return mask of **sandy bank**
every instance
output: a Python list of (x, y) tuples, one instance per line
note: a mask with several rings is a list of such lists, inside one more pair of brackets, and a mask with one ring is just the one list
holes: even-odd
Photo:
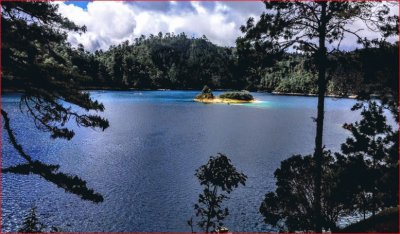
[(232, 104), (249, 103), (253, 103), (258, 101), (256, 100), (244, 100), (230, 99), (222, 98), (204, 99), (198, 99), (194, 98), (196, 99), (192, 99), (197, 102), (208, 103), (223, 103)]

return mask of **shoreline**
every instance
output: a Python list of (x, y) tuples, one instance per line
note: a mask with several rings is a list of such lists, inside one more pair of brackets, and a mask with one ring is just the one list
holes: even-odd
[(232, 99), (222, 98), (204, 99), (199, 99), (195, 98), (193, 99), (195, 102), (199, 102), (207, 104), (216, 103), (236, 104), (249, 103), (253, 103), (258, 101), (254, 99), (253, 100), (245, 101), (247, 100), (242, 100)]
[[(85, 91), (199, 91), (195, 89), (147, 89), (125, 88), (103, 87), (88, 87), (80, 90)], [(268, 93), (273, 95), (290, 96), (318, 97), (316, 96), (319, 96), (317, 94), (305, 93), (297, 93), (275, 92), (269, 92), (260, 90), (258, 91), (253, 91), (253, 93)], [(349, 95), (344, 95), (326, 94), (325, 97), (334, 98), (338, 98), (357, 99), (357, 95), (353, 94)], [(4, 93), (22, 93), (23, 91), (24, 90), (12, 89), (2, 89), (1, 92)], [(214, 91), (229, 91), (232, 89), (217, 89)]]
[[(313, 97), (317, 97), (318, 95), (319, 94), (303, 93), (294, 93), (276, 92), (267, 92), (274, 95), (291, 96), (300, 96)], [(344, 98), (353, 99), (357, 99), (357, 95), (353, 94), (349, 95), (342, 96), (344, 95), (327, 94), (326, 93), (325, 97), (336, 98)]]

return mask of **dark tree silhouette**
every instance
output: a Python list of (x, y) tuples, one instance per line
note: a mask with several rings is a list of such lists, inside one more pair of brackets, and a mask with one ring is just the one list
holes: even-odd
[[(203, 193), (199, 195), (198, 203), (194, 207), (196, 211), (196, 216), (201, 218), (197, 223), (200, 228), (207, 233), (210, 231), (210, 228), (216, 228), (223, 225), (222, 221), (229, 213), (228, 208), (222, 208), (221, 205), (223, 201), (229, 198), (226, 194), (229, 194), (241, 184), (244, 186), (247, 176), (242, 173), (238, 172), (236, 168), (231, 163), (230, 159), (225, 155), (220, 153), (216, 156), (211, 156), (209, 161), (204, 165), (197, 169), (195, 174), (203, 188)], [(189, 219), (188, 224), (193, 229), (193, 219)]]
[[(275, 192), (267, 193), (260, 207), (260, 212), (264, 217), (265, 222), (278, 228), (282, 231), (294, 232), (299, 231), (308, 232), (314, 230), (314, 224), (315, 214), (313, 209), (313, 205), (315, 198), (313, 193), (315, 184), (313, 172), (316, 165), (311, 155), (303, 156), (299, 155), (295, 155), (281, 162), (281, 166), (274, 172), (277, 188)], [(340, 215), (346, 214), (347, 210), (343, 209), (342, 202), (338, 199), (337, 188), (337, 166), (333, 157), (330, 151), (324, 151), (323, 166), (324, 173), (322, 179), (322, 197), (321, 201), (322, 215), (322, 227), (327, 230), (338, 231), (337, 222)]]
[[(398, 15), (389, 16), (389, 9), (388, 4), (368, 2), (361, 2), (315, 1), (311, 2), (293, 1), (287, 1), (265, 1), (266, 12), (262, 14), (259, 21), (255, 24), (253, 18), (248, 19), (246, 26), (240, 27), (245, 34), (244, 38), (250, 41), (254, 44), (264, 49), (267, 53), (271, 53), (270, 51), (284, 50), (291, 48), (300, 50), (314, 58), (318, 77), (318, 102), (316, 124), (316, 132), (314, 158), (316, 165), (315, 169), (314, 192), (315, 232), (322, 232), (321, 190), (323, 150), (324, 96), (325, 98), (327, 79), (326, 75), (328, 64), (328, 54), (332, 53), (339, 50), (341, 42), (345, 36), (352, 35), (358, 38), (358, 42), (368, 46), (370, 41), (361, 37), (360, 30), (365, 29), (381, 32), (384, 37), (398, 34)], [(361, 28), (349, 28), (357, 19), (365, 23), (365, 27)]]
[(60, 165), (53, 165), (45, 164), (38, 161), (34, 161), (26, 164), (21, 164), (3, 169), (2, 172), (5, 173), (12, 173), (24, 175), (34, 174), (39, 176), (48, 181), (53, 183), (67, 192), (69, 192), (77, 195), (82, 198), (80, 199), (92, 201), (96, 203), (101, 202), (104, 200), (101, 194), (95, 192), (94, 190), (87, 187), (87, 182), (78, 177), (79, 176), (69, 175), (64, 173), (58, 172)]
[[(105, 129), (109, 126), (108, 121), (94, 112), (104, 111), (104, 106), (100, 103), (91, 99), (88, 93), (80, 91), (76, 80), (83, 76), (72, 69), (71, 61), (63, 55), (59, 49), (59, 45), (70, 46), (66, 43), (67, 31), (84, 32), (86, 27), (79, 27), (67, 19), (63, 17), (57, 12), (58, 6), (47, 2), (36, 1), (26, 2), (7, 2), (1, 3), (2, 50), (2, 78), (12, 83), (12, 87), (2, 87), (16, 89), (21, 92), (20, 109), (33, 119), (38, 129), (43, 131), (50, 132), (52, 138), (61, 138), (69, 140), (74, 136), (74, 131), (64, 126), (70, 121), (75, 121), (78, 126)], [(56, 167), (52, 165), (45, 165), (32, 159), (18, 142), (12, 130), (9, 117), (5, 109), (1, 110), (6, 131), (12, 144), (19, 154), (27, 161), (27, 165), (21, 165), (5, 170), (9, 172), (28, 171), (40, 175), (47, 180), (56, 184), (75, 194), (81, 192), (94, 195), (96, 202), (101, 201), (103, 197), (86, 188), (86, 184), (83, 180), (66, 175), (56, 171)], [(62, 179), (66, 180), (64, 185), (60, 184)], [(87, 199), (91, 196), (81, 195)], [(76, 187), (71, 184), (77, 182)]]
[[(365, 219), (367, 211), (372, 211), (374, 216), (377, 211), (392, 207), (396, 207), (398, 203), (398, 131), (393, 132), (392, 127), (387, 124), (383, 105), (371, 100), (367, 105), (363, 103), (359, 103), (353, 107), (353, 110), (362, 109), (361, 113), (362, 119), (352, 124), (344, 124), (344, 128), (350, 131), (351, 135), (342, 146), (342, 154), (338, 153), (332, 154), (328, 151), (324, 151), (321, 201), (322, 221), (322, 228), (336, 232), (340, 231), (337, 226), (338, 217), (352, 215), (356, 212), (363, 214)], [(281, 230), (290, 232), (301, 231), (308, 232), (314, 228), (314, 214), (313, 205), (315, 197), (313, 193), (315, 183), (313, 173), (316, 165), (311, 155), (306, 156), (296, 155), (281, 162), (281, 166), (275, 172), (277, 189), (267, 194), (259, 209), (266, 223), (277, 227)]]
[[(344, 128), (348, 130), (352, 136), (341, 146), (342, 152), (347, 158), (359, 158), (366, 164), (362, 167), (365, 169), (364, 173), (365, 177), (360, 181), (363, 185), (356, 188), (362, 191), (356, 195), (362, 196), (364, 202), (370, 205), (362, 204), (364, 213), (367, 205), (374, 216), (378, 209), (387, 206), (395, 206), (397, 203), (397, 199), (392, 199), (397, 196), (384, 188), (385, 182), (383, 178), (383, 174), (389, 171), (391, 167), (394, 167), (390, 152), (395, 143), (392, 139), (393, 132), (392, 127), (387, 124), (383, 106), (374, 101), (369, 101), (366, 107), (363, 103), (356, 104), (353, 109), (362, 109), (361, 113), (362, 119), (352, 124), (344, 124)], [(371, 194), (370, 202), (366, 202), (366, 194)], [(341, 180), (346, 182), (354, 180), (350, 177)], [(385, 197), (392, 197), (387, 200), (390, 204), (384, 204)], [(396, 186), (395, 181), (390, 181), (391, 186)]]
[(364, 86), (358, 93), (358, 99), (366, 101), (378, 97), (384, 106), (390, 110), (398, 123), (398, 114), (399, 112), (398, 107), (399, 69), (399, 59), (398, 52), (399, 50), (398, 43), (394, 44), (383, 42), (375, 42), (376, 47), (372, 47), (357, 51), (357, 59), (361, 66), (359, 70), (362, 74)]

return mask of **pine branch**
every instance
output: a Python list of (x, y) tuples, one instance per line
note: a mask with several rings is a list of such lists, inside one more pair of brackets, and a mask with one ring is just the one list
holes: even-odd
[(67, 192), (72, 193), (80, 197), (84, 200), (89, 200), (95, 202), (95, 203), (102, 202), (104, 199), (101, 194), (95, 192), (94, 190), (87, 187), (87, 182), (83, 180), (77, 176), (69, 175), (58, 171), (60, 165), (48, 165), (36, 160), (32, 160), (31, 156), (30, 156), (24, 151), (22, 147), (17, 141), (13, 131), (10, 125), (10, 120), (6, 111), (1, 110), (4, 122), (4, 126), (9, 137), (11, 143), (17, 151), (27, 162), (26, 164), (21, 164), (14, 166), (2, 169), (2, 173), (12, 173), (25, 175), (34, 174), (38, 175), (50, 182), (65, 190)]

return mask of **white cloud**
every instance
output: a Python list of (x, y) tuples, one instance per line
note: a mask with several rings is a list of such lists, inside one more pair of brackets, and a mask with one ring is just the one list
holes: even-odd
[[(107, 50), (110, 45), (115, 45), (127, 40), (131, 41), (135, 38), (144, 35), (172, 32), (176, 34), (184, 32), (189, 36), (199, 37), (205, 34), (211, 42), (224, 46), (234, 46), (236, 38), (242, 35), (239, 29), (240, 25), (244, 24), (249, 17), (253, 17), (257, 20), (265, 8), (262, 2), (178, 2), (174, 1), (168, 2), (113, 2), (96, 1), (87, 3), (87, 9), (83, 9), (77, 6), (60, 2), (58, 3), (60, 13), (73, 21), (79, 25), (86, 25), (88, 31), (84, 34), (70, 33), (68, 40), (73, 45), (80, 43), (84, 45), (86, 49), (93, 51), (97, 49)], [(348, 35), (342, 43), (342, 48), (347, 49), (355, 48), (355, 38)], [(365, 30), (362, 35), (370, 37), (378, 37), (378, 34)], [(360, 22), (356, 22), (349, 27), (365, 27)], [(391, 9), (398, 14), (398, 8), (395, 6)], [(397, 40), (392, 38), (392, 41)]]
[(242, 5), (231, 5), (223, 3), (177, 2), (161, 3), (144, 3), (111, 2), (96, 1), (87, 3), (87, 9), (83, 9), (75, 5), (59, 2), (59, 12), (79, 25), (86, 25), (88, 31), (81, 35), (74, 33), (70, 33), (68, 40), (72, 45), (83, 44), (85, 48), (92, 51), (98, 49), (107, 49), (111, 45), (115, 45), (129, 39), (131, 41), (135, 38), (144, 35), (172, 32), (176, 34), (184, 32), (189, 36), (199, 37), (205, 35), (213, 42), (219, 45), (226, 46), (234, 46), (236, 38), (241, 35), (239, 27), (252, 15), (245, 11), (249, 7), (259, 6), (259, 12), (254, 12), (257, 16), (261, 13), (263, 8), (261, 2), (245, 3)]
[(87, 28), (87, 32), (81, 35), (74, 33), (70, 33), (68, 40), (74, 45), (80, 43), (90, 50), (94, 50), (99, 48), (106, 49), (112, 44), (120, 43), (121, 41), (130, 39), (136, 26), (135, 14), (122, 2), (92, 2), (87, 5), (86, 10), (71, 4), (59, 3), (59, 12), (74, 22), (79, 25), (85, 25)]

